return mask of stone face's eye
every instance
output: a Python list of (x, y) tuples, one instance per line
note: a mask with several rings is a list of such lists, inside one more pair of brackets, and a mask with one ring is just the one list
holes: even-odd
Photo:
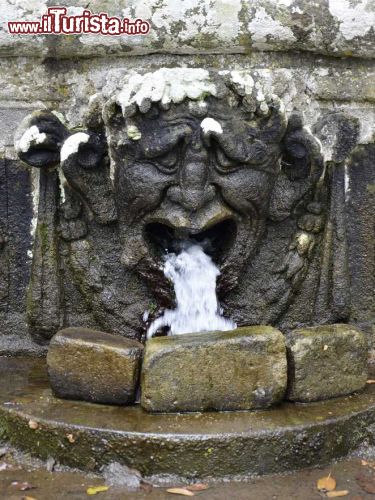
[(169, 173), (174, 173), (176, 170), (178, 165), (179, 151), (178, 147), (176, 145), (174, 148), (166, 153), (161, 155), (154, 159), (157, 163), (159, 168), (164, 172)]
[(218, 145), (215, 151), (216, 161), (216, 166), (218, 170), (224, 172), (228, 172), (234, 170), (238, 167), (238, 162), (228, 157), (221, 147), (219, 146)]

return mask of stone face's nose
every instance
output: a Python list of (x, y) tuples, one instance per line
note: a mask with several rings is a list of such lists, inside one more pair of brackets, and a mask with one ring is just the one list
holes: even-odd
[(215, 195), (215, 187), (207, 184), (207, 174), (206, 165), (201, 163), (190, 163), (185, 165), (182, 172), (181, 172), (179, 185), (170, 187), (168, 191), (168, 196), (170, 200), (181, 205), (184, 209), (191, 211), (197, 211), (211, 201)]
[(191, 211), (199, 210), (213, 199), (215, 195), (215, 187), (209, 184), (209, 157), (207, 152), (203, 146), (199, 143), (194, 143), (187, 151), (179, 173), (179, 185), (170, 187), (167, 194), (170, 200), (181, 205), (185, 209)]

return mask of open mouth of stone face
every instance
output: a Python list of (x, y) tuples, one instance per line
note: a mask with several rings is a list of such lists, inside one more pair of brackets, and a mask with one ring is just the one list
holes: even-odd
[(146, 224), (144, 232), (145, 239), (152, 255), (156, 260), (160, 260), (165, 253), (179, 253), (189, 242), (200, 244), (205, 252), (212, 257), (215, 263), (219, 265), (223, 263), (230, 250), (233, 246), (235, 242), (237, 234), (237, 226), (234, 219), (227, 218), (200, 231), (195, 231), (188, 228), (176, 228), (167, 224), (158, 222), (153, 222)]

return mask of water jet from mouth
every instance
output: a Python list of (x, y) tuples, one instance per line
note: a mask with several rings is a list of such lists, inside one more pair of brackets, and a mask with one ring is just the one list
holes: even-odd
[(237, 226), (233, 219), (229, 218), (220, 221), (210, 226), (199, 231), (194, 231), (188, 228), (177, 228), (158, 222), (153, 222), (146, 225), (144, 235), (152, 254), (158, 259), (166, 253), (178, 253), (185, 247), (187, 243), (200, 245), (207, 254), (212, 258), (215, 263), (221, 265), (227, 256), (237, 237)]
[(175, 310), (168, 309), (150, 325), (146, 337), (151, 338), (157, 331), (165, 327), (169, 327), (168, 335), (177, 335), (196, 332), (205, 332), (218, 330), (225, 331), (236, 328), (235, 322), (224, 317), (217, 298), (216, 289), (216, 280), (220, 273), (210, 256), (205, 253), (201, 245), (189, 242), (180, 242), (181, 253), (168, 253), (165, 259), (164, 268), (164, 275), (173, 282), (177, 306)]

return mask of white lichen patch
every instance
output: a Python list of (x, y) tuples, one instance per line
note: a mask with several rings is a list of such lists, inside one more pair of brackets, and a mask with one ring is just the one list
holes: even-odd
[(88, 142), (90, 137), (87, 133), (81, 132), (77, 132), (69, 137), (64, 143), (61, 150), (60, 156), (61, 158), (61, 162), (64, 162), (67, 158), (73, 154), (77, 153), (79, 148), (80, 144)]
[(290, 7), (290, 6), (293, 2), (295, 0), (276, 0), (275, 3), (276, 4), (278, 4), (286, 7)]
[(269, 108), (266, 102), (264, 101), (260, 104), (259, 108), (262, 114), (267, 115), (269, 111)]
[(349, 164), (345, 163), (344, 170), (344, 185), (345, 197), (345, 201), (348, 202), (350, 198), (350, 193), (351, 189), (350, 184), (350, 178), (348, 165)]
[(208, 134), (209, 132), (213, 132), (218, 134), (222, 134), (223, 130), (221, 124), (216, 120), (212, 118), (208, 117), (203, 120), (202, 119), (201, 125), (200, 125), (202, 129), (204, 134)]
[(129, 125), (127, 128), (126, 133), (127, 131), (127, 135), (131, 140), (135, 141), (140, 140), (142, 136), (140, 131), (137, 126), (133, 125)]
[(34, 125), (27, 129), (19, 140), (15, 145), (17, 152), (21, 152), (24, 153), (28, 152), (31, 147), (38, 144), (41, 144), (45, 141), (47, 137), (45, 133), (41, 133), (36, 125)]
[[(32, 217), (30, 225), (30, 233), (33, 241), (35, 236), (37, 224), (38, 216), (38, 212), (40, 193), (39, 182), (40, 184), (40, 169), (32, 168), (30, 174), (31, 185), (32, 207)], [(28, 250), (28, 256), (32, 259), (32, 250)]]
[(59, 180), (60, 195), (61, 203), (63, 203), (66, 201), (64, 185), (65, 186), (67, 183), (68, 185), (67, 180), (61, 167), (60, 167), (57, 169)]
[[(269, 112), (269, 108), (268, 103), (275, 102), (281, 105), (280, 101), (275, 92), (275, 85), (280, 88), (280, 83), (278, 78), (274, 79), (274, 75), (268, 70), (259, 70), (255, 71), (250, 74), (249, 71), (244, 70), (242, 71), (230, 71), (230, 80), (239, 94), (248, 97), (255, 102), (258, 109), (263, 115), (267, 115)], [(224, 70), (220, 74), (225, 75)]]
[(332, 15), (337, 18), (340, 24), (339, 31), (346, 40), (351, 40), (359, 36), (364, 36), (371, 28), (375, 29), (375, 13), (373, 3), (371, 7), (371, 1), (365, 0), (358, 0), (354, 2), (351, 0), (329, 0), (329, 10)]
[(154, 72), (147, 73), (143, 75), (136, 73), (131, 74), (124, 84), (123, 88), (120, 93), (116, 96), (116, 101), (121, 107), (124, 116), (131, 116), (135, 111), (136, 106), (143, 114), (149, 110), (153, 102), (160, 102), (162, 105), (167, 106), (172, 103), (176, 104), (180, 103), (185, 99), (199, 100), (208, 95), (216, 95), (216, 87), (210, 78), (209, 72), (205, 69), (187, 68), (162, 68)]
[(248, 72), (244, 71), (232, 71), (230, 74), (231, 80), (236, 86), (236, 87), (241, 89), (242, 91), (243, 89), (244, 94), (251, 94), (254, 86), (255, 84), (254, 80), (250, 74)]
[(296, 40), (292, 30), (288, 27), (283, 25), (277, 20), (271, 17), (266, 11), (263, 6), (256, 10), (254, 18), (248, 23), (248, 28), (252, 36), (253, 45), (259, 48), (267, 48), (271, 40), (289, 45)]
[[(174, 0), (147, 0), (140, 2), (133, 0), (136, 5), (134, 11), (135, 17), (145, 18), (141, 14), (145, 14), (155, 28), (175, 39), (178, 44), (182, 44), (198, 36), (202, 37), (219, 38), (226, 42), (230, 42), (236, 39), (241, 28), (240, 15), (241, 9), (243, 8), (241, 0), (215, 0), (214, 4), (211, 0), (184, 0), (183, 2)], [(149, 12), (145, 11), (145, 6), (147, 6)]]

